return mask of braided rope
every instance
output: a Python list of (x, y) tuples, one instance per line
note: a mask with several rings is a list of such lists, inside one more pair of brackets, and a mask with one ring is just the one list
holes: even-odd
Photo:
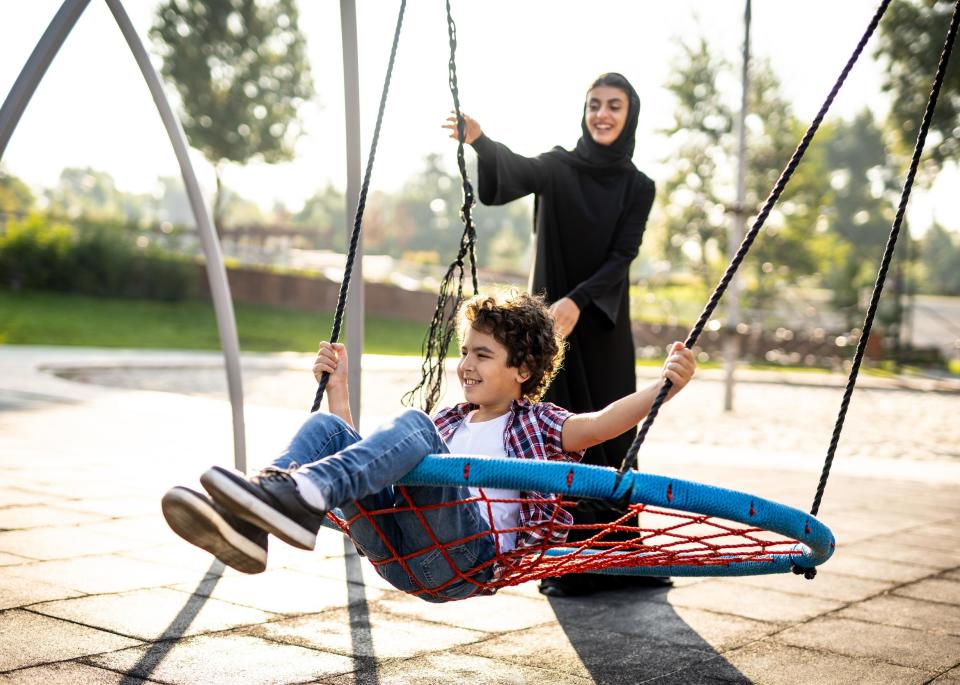
[(462, 183), (462, 203), (459, 216), (464, 225), (456, 258), (448, 268), (441, 282), (436, 307), (423, 345), (424, 359), (421, 369), (421, 378), (417, 385), (401, 398), (404, 404), (410, 407), (420, 393), (422, 409), (429, 414), (439, 401), (442, 391), (445, 358), (456, 331), (456, 315), (463, 300), (464, 278), (464, 258), (469, 260), (474, 295), (479, 292), (475, 250), (476, 232), (471, 212), (476, 202), (475, 194), (467, 173), (464, 151), (465, 124), (460, 108), (455, 56), (457, 47), (456, 26), (452, 16), (450, 1), (446, 0), (446, 9), (450, 54), (448, 64), (448, 82), (453, 100), (458, 132), (457, 161)]
[[(330, 339), (330, 343), (336, 343), (339, 338), (351, 278), (362, 229), (362, 220), (382, 123), (388, 93), (393, 71), (406, 4), (406, 0), (401, 0), (392, 46), (378, 110), (377, 118), (357, 207), (345, 268), (345, 272), (339, 291), (337, 304)], [(312, 407), (310, 412), (315, 412), (319, 409), (329, 378), (329, 373), (325, 372), (320, 379)]]
[[(684, 343), (687, 348), (693, 347), (728, 286), (795, 170), (807, 149), (837, 94), (879, 23), (891, 0), (883, 0), (813, 121), (800, 142), (764, 204), (752, 227), (743, 240), (737, 252), (714, 291), (695, 325)], [(621, 475), (636, 462), (637, 453), (656, 417), (672, 386), (672, 381), (666, 380), (657, 395), (635, 439), (628, 450), (619, 470)]]
[(850, 373), (816, 493), (811, 509), (811, 514), (817, 515), (826, 485), (850, 401), (855, 385), (879, 302), (888, 269), (890, 265), (919, 163), (957, 33), (960, 16), (960, 0), (958, 0), (941, 54), (937, 71), (923, 117), (909, 169), (900, 197), (897, 213), (889, 234), (881, 264), (873, 289), (870, 302), (856, 350)]

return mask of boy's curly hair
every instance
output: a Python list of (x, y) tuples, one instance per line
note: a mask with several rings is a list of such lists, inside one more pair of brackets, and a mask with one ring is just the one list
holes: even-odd
[(562, 364), (565, 346), (563, 340), (557, 335), (553, 319), (542, 297), (522, 292), (512, 292), (507, 296), (475, 296), (463, 304), (459, 313), (460, 323), (459, 327), (461, 341), (468, 325), (479, 331), (492, 335), (495, 340), (507, 348), (509, 366), (518, 368), (525, 367), (531, 375), (521, 386), (522, 395), (532, 401), (539, 401)]

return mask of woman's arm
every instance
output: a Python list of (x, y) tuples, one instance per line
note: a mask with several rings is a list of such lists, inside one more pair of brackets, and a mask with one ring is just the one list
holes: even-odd
[(587, 279), (578, 284), (567, 296), (581, 310), (592, 302), (606, 314), (611, 323), (616, 324), (619, 302), (619, 287), (628, 274), (630, 265), (638, 253), (655, 194), (655, 188), (652, 181), (648, 181), (641, 191), (637, 193), (631, 206), (618, 227), (606, 259), (602, 265)]
[(562, 434), (563, 450), (568, 451), (577, 451), (589, 448), (618, 436), (640, 423), (648, 413), (665, 379), (669, 379), (673, 385), (666, 399), (670, 399), (686, 385), (695, 373), (696, 361), (692, 351), (684, 347), (682, 342), (675, 342), (671, 347), (669, 355), (664, 364), (661, 379), (634, 393), (615, 401), (599, 411), (572, 415), (564, 422)]
[[(464, 122), (464, 142), (473, 146), (478, 158), (478, 195), (481, 202), (486, 205), (502, 205), (529, 194), (542, 192), (546, 177), (546, 168), (542, 159), (525, 157), (515, 153), (506, 146), (494, 141), (484, 134), (478, 121), (461, 111)], [(455, 116), (450, 116), (442, 126), (450, 132), (450, 137), (456, 140), (458, 136)]]

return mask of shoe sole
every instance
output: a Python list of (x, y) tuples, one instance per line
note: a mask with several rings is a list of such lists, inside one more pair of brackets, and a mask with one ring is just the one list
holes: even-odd
[(229, 472), (213, 467), (200, 476), (200, 482), (215, 501), (230, 510), (230, 512), (248, 522), (267, 531), (290, 545), (305, 550), (312, 551), (316, 544), (316, 533), (310, 531), (251, 493), (234, 479), (243, 479), (240, 475), (232, 476)]
[(163, 515), (172, 530), (186, 541), (210, 553), (223, 563), (243, 573), (254, 574), (263, 572), (266, 568), (267, 554), (266, 550), (235, 531), (212, 506), (201, 497), (185, 489), (173, 488), (163, 496), (161, 504)]

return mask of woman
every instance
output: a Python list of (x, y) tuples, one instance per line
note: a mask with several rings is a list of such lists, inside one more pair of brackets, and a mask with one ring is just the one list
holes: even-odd
[[(655, 193), (654, 182), (631, 163), (640, 104), (638, 94), (624, 76), (609, 72), (596, 79), (587, 92), (581, 124), (582, 135), (572, 152), (559, 147), (533, 158), (523, 157), (485, 135), (476, 119), (464, 115), (464, 142), (472, 145), (478, 156), (479, 199), (486, 205), (500, 205), (532, 193), (535, 197), (534, 222), (535, 246), (529, 291), (546, 296), (559, 331), (569, 341), (565, 363), (544, 398), (575, 413), (595, 410), (636, 391), (634, 346), (629, 315), (629, 268), (638, 251)], [(613, 576), (572, 574), (541, 582), (541, 592), (550, 595), (585, 594), (620, 582)], [(635, 435), (635, 429), (587, 451), (583, 462), (618, 468)], [(577, 524), (607, 522), (621, 515), (606, 507), (590, 509), (584, 502), (575, 513)], [(444, 124), (455, 140), (457, 135), (455, 116)]]

